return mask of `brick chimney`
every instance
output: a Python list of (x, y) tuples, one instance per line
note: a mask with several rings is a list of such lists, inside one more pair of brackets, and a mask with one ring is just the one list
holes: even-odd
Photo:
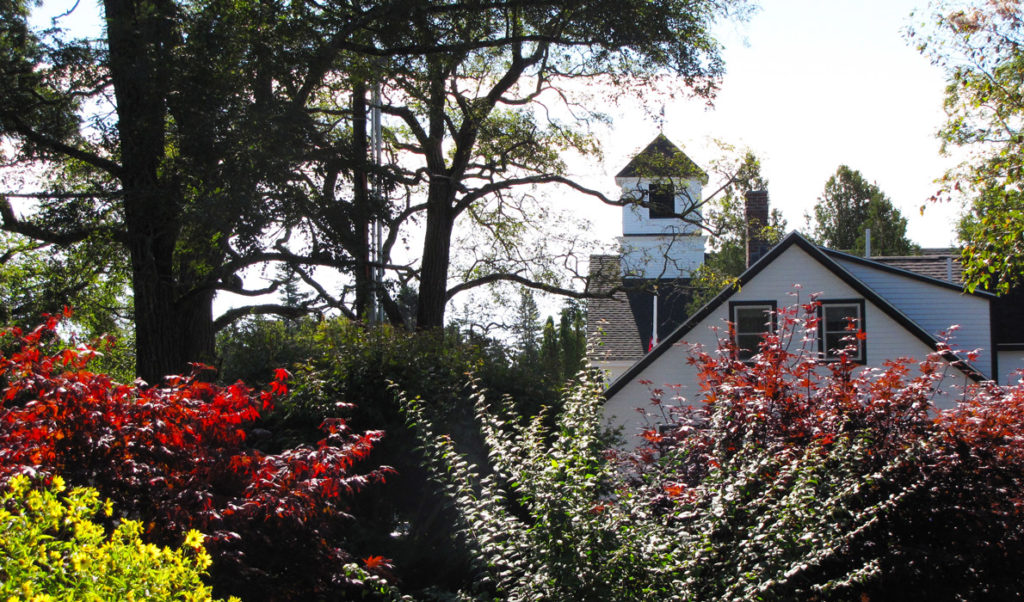
[(747, 191), (745, 201), (746, 237), (746, 268), (750, 266), (767, 253), (771, 245), (762, 235), (762, 229), (769, 224), (769, 205), (768, 192), (763, 190)]

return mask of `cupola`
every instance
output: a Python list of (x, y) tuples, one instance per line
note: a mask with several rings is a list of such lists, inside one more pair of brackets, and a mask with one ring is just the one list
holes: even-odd
[(703, 262), (706, 239), (700, 226), (702, 218), (701, 211), (702, 187), (707, 181), (707, 174), (663, 134), (660, 134), (616, 175), (616, 183), (621, 188), (622, 210), (621, 264), (623, 277), (650, 279), (668, 279), (689, 278), (692, 272)]

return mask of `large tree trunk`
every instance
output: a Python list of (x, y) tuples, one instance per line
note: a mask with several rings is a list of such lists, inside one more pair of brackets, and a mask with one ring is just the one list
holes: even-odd
[(420, 330), (424, 330), (443, 327), (447, 295), (447, 284), (453, 223), (454, 219), (451, 201), (451, 188), (448, 183), (435, 180), (429, 187), (426, 229), (421, 268), (416, 327)]
[(184, 296), (175, 266), (175, 252), (181, 229), (182, 194), (177, 181), (160, 175), (165, 156), (169, 68), (175, 33), (171, 30), (175, 5), (165, 0), (105, 0), (111, 78), (116, 96), (120, 145), (126, 242), (131, 262), (136, 329), (136, 374), (151, 384), (159, 384), (164, 376), (187, 371), (189, 361), (211, 361), (213, 348), (212, 292)]

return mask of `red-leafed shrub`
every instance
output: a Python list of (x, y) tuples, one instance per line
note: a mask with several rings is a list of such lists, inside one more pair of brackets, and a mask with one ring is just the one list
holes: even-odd
[(222, 388), (190, 377), (173, 376), (160, 385), (122, 384), (87, 369), (94, 352), (90, 347), (62, 348), (56, 335), (60, 320), (51, 316), (45, 324), (27, 334), (16, 328), (4, 332), (3, 348), (15, 350), (0, 358), (4, 405), (0, 415), (0, 480), (22, 472), (48, 478), (59, 474), (71, 484), (94, 487), (128, 518), (142, 521), (151, 540), (176, 544), (189, 528), (205, 533), (215, 562), (210, 572), (218, 595), (235, 594), (244, 598), (269, 600), (335, 598), (368, 588), (364, 569), (387, 570), (387, 561), (378, 560), (363, 567), (356, 552), (346, 549), (347, 499), (371, 482), (383, 480), (389, 469), (379, 468), (363, 473), (354, 472), (354, 464), (366, 458), (382, 432), (352, 433), (340, 417), (324, 421), (325, 437), (315, 445), (301, 446), (275, 454), (264, 454), (247, 444), (247, 436), (278, 397), (287, 393), (287, 371), (279, 370), (268, 390), (257, 394), (240, 383)]
[[(778, 310), (776, 332), (765, 337), (755, 358), (740, 362), (729, 336), (713, 351), (695, 349), (690, 361), (699, 367), (704, 391), (695, 406), (657, 389), (648, 412), (668, 421), (642, 434), (646, 444), (626, 458), (632, 493), (658, 512), (677, 539), (701, 532), (689, 562), (701, 570), (690, 591), (704, 599), (758, 596), (764, 599), (1015, 599), (1024, 588), (1019, 568), (1024, 564), (1024, 388), (965, 384), (949, 361), (957, 362), (946, 344), (921, 363), (900, 357), (871, 370), (846, 359), (823, 364), (813, 349), (818, 319), (814, 299), (808, 303)], [(960, 399), (953, 409), (938, 411), (932, 403), (941, 388)], [(851, 326), (850, 338), (863, 336)]]

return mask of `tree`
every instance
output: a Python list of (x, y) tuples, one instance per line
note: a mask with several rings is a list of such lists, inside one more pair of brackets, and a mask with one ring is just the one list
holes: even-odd
[[(712, 170), (720, 174), (725, 183), (721, 187), (720, 191), (709, 203), (705, 220), (711, 235), (711, 249), (705, 260), (692, 276), (691, 284), (694, 294), (688, 306), (688, 314), (696, 311), (728, 285), (746, 269), (746, 248), (748, 229), (745, 208), (746, 192), (768, 190), (768, 180), (762, 176), (759, 158), (749, 149), (744, 151), (741, 159), (734, 158), (732, 147), (725, 145), (723, 149), (727, 156), (714, 163)], [(778, 209), (772, 209), (768, 224), (755, 224), (758, 234), (769, 242), (777, 242), (785, 232), (786, 223)]]
[(560, 312), (558, 338), (560, 364), (562, 371), (561, 380), (566, 381), (576, 375), (584, 366), (587, 348), (585, 318), (585, 310), (578, 300), (567, 299)]
[(539, 345), (542, 333), (539, 311), (531, 289), (523, 288), (520, 292), (520, 297), (511, 330), (514, 337), (514, 345), (517, 354), (516, 359), (517, 364), (528, 366), (534, 366), (539, 356)]
[[(676, 76), (695, 94), (709, 97), (723, 68), (709, 29), (712, 21), (743, 7), (742, 3), (682, 0), (630, 1), (585, 4), (508, 2), (462, 14), (456, 11), (432, 19), (412, 20), (408, 29), (391, 31), (384, 46), (444, 49), (415, 56), (398, 57), (385, 67), (383, 112), (397, 120), (394, 147), (418, 163), (401, 173), (404, 181), (424, 190), (417, 210), (425, 217), (424, 246), (420, 256), (417, 328), (441, 327), (448, 299), (463, 290), (503, 280), (573, 294), (572, 290), (552, 284), (548, 274), (516, 259), (515, 253), (498, 254), (489, 269), (478, 269), (452, 287), (448, 287), (456, 223), (474, 221), (495, 234), (522, 218), (504, 219), (533, 185), (559, 184), (617, 204), (567, 177), (559, 152), (593, 153), (594, 145), (586, 130), (587, 120), (599, 113), (596, 105), (574, 101), (573, 92), (583, 82), (600, 82), (613, 92), (651, 91), (664, 76)], [(568, 109), (564, 118), (549, 109), (559, 104)], [(499, 236), (487, 249), (502, 250)]]
[(826, 183), (824, 191), (814, 208), (813, 234), (818, 243), (833, 248), (860, 254), (865, 252), (866, 238), (865, 231), (871, 229), (871, 254), (877, 256), (910, 254), (916, 247), (906, 237), (907, 220), (875, 183), (869, 183), (859, 172), (841, 164), (836, 172)]
[[(257, 291), (245, 290), (237, 273), (249, 266), (284, 261), (328, 303), (357, 318), (375, 296), (393, 322), (403, 318), (392, 294), (418, 277), (417, 327), (441, 327), (446, 301), (462, 290), (501, 280), (581, 294), (552, 284), (550, 264), (515, 264), (515, 245), (500, 246), (502, 262), (448, 288), (455, 221), (467, 216), (497, 238), (519, 219), (510, 208), (526, 196), (514, 191), (542, 184), (562, 184), (601, 197), (566, 178), (558, 152), (595, 150), (570, 100), (569, 122), (544, 118), (544, 107), (568, 98), (572, 80), (602, 80), (618, 91), (647, 89), (664, 75), (676, 75), (696, 94), (710, 97), (722, 66), (709, 27), (713, 20), (744, 7), (742, 0), (665, 0), (581, 6), (508, 0), (495, 4), (377, 3), (368, 6), (222, 3), (217, 0), (107, 1), (103, 6), (106, 26), (102, 40), (65, 40), (58, 31), (31, 32), (26, 24), (27, 4), (21, 0), (5, 5), (0, 133), (16, 146), (21, 163), (48, 171), (45, 207), (31, 215), (18, 215), (6, 198), (0, 205), (3, 229), (64, 246), (101, 234), (127, 252), (131, 275), (139, 375), (153, 382), (195, 360), (212, 360), (214, 332), (242, 316), (263, 313), (294, 315), (298, 310), (273, 303), (233, 309), (214, 319), (211, 300), (219, 290), (251, 295), (275, 291), (275, 281)], [(365, 112), (372, 81), (381, 86), (380, 106), (390, 122), (385, 134), (384, 162), (368, 161)], [(417, 266), (392, 264), (392, 249), (422, 217), (425, 246)], [(340, 268), (355, 282), (353, 299), (338, 298), (312, 277), (316, 266)], [(382, 253), (370, 251), (366, 232), (373, 221), (382, 223)], [(369, 271), (387, 269), (392, 279), (374, 286)]]
[(1003, 292), (1024, 281), (1024, 201), (1020, 186), (1024, 176), (1024, 17), (1020, 1), (983, 0), (959, 3), (938, 2), (933, 5), (932, 24), (912, 34), (918, 41), (918, 49), (946, 70), (948, 82), (945, 99), (946, 123), (939, 133), (945, 152), (958, 148), (968, 151), (967, 159), (943, 176), (940, 198), (959, 197), (967, 201), (969, 208), (960, 224), (965, 283), (971, 291), (978, 287)]
[(305, 147), (293, 107), (270, 94), (286, 60), (310, 51), (284, 43), (272, 55), (256, 32), (295, 15), (222, 2), (110, 1), (103, 3), (104, 33), (102, 40), (66, 39), (60, 29), (33, 31), (27, 26), (27, 3), (5, 2), (0, 72), (6, 89), (0, 100), (0, 135), (16, 149), (18, 162), (42, 175), (39, 207), (25, 216), (15, 211), (7, 197), (0, 199), (2, 227), (40, 242), (66, 246), (98, 238), (125, 253), (132, 291), (137, 373), (150, 382), (187, 370), (188, 361), (212, 361), (215, 329), (246, 313), (277, 310), (276, 305), (236, 310), (214, 321), (211, 302), (218, 289), (246, 293), (236, 272), (254, 261), (244, 251), (256, 249), (285, 187), (280, 167)]
[(545, 322), (542, 333), (539, 357), (541, 370), (550, 384), (556, 386), (562, 379), (563, 372), (559, 335), (553, 319), (550, 315)]

